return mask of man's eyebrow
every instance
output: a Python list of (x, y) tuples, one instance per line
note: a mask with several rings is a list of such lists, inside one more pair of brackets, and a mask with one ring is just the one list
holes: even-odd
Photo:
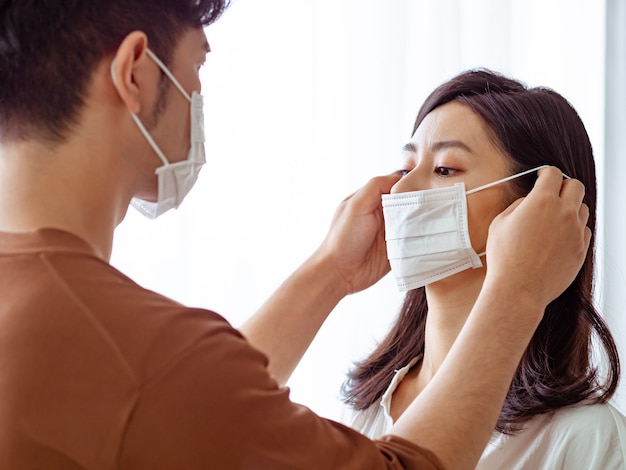
[[(439, 141), (434, 143), (429, 146), (429, 150), (432, 152), (436, 152), (442, 150), (450, 148), (455, 148), (463, 150), (468, 152), (473, 153), (472, 149), (468, 145), (461, 141), (457, 140), (449, 140), (447, 141)], [(403, 146), (402, 150), (414, 153), (417, 153), (417, 147), (414, 143), (410, 142)]]

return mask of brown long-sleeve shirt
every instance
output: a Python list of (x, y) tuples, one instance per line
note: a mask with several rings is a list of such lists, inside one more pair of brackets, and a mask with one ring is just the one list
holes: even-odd
[(374, 442), (340, 424), (320, 418), (306, 408), (290, 402), (287, 389), (278, 386), (266, 371), (267, 358), (253, 347), (220, 316), (207, 310), (191, 309), (141, 287), (97, 257), (84, 241), (64, 231), (46, 229), (26, 234), (0, 233), (0, 469), (254, 469), (377, 469), (390, 468), (433, 469), (438, 465), (433, 455), (400, 438), (389, 436)]

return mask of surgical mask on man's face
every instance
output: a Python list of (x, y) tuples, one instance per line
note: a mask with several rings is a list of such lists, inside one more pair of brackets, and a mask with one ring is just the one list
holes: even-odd
[(131, 199), (131, 204), (146, 217), (153, 219), (173, 208), (178, 208), (195, 183), (201, 168), (206, 163), (204, 144), (205, 139), (204, 132), (203, 98), (199, 93), (193, 91), (191, 96), (187, 93), (169, 70), (153, 52), (147, 49), (147, 54), (169, 78), (177, 88), (190, 103), (190, 148), (186, 160), (171, 164), (156, 143), (136, 114), (131, 112), (132, 118), (145, 138), (162, 161), (163, 165), (157, 168), (155, 172), (157, 176), (157, 202), (146, 201), (138, 198)]
[(393, 194), (387, 194), (382, 196), (388, 258), (391, 266), (391, 270), (400, 291), (405, 291), (421, 287), (453, 275), (469, 268), (479, 268), (483, 266), (479, 256), (472, 247), (469, 234), (466, 196), (512, 179), (537, 171), (544, 165), (479, 187), (469, 191), (465, 191), (465, 184), (461, 182), (449, 187)]

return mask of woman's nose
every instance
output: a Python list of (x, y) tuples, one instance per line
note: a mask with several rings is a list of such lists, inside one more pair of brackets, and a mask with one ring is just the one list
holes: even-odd
[(414, 191), (421, 189), (418, 185), (419, 178), (417, 174), (417, 168), (415, 168), (406, 174), (391, 188), (390, 192), (391, 194), (407, 192)]

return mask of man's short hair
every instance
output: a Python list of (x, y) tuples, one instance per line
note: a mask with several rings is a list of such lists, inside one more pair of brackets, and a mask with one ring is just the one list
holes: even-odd
[(178, 40), (189, 28), (207, 26), (216, 20), (228, 5), (228, 0), (0, 0), (0, 140), (21, 140), (33, 138), (51, 143), (62, 142), (78, 118), (93, 71), (105, 55), (114, 53), (122, 41), (130, 32), (138, 30), (145, 32), (152, 50), (168, 65)]

